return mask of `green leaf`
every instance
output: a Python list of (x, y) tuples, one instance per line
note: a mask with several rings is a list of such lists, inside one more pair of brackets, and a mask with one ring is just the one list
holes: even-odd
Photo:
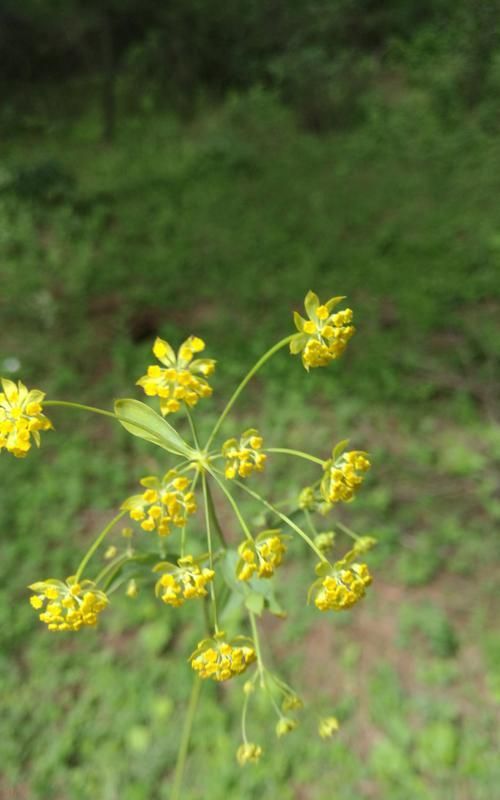
[(346, 296), (339, 296), (331, 298), (325, 304), (329, 312), (337, 305), (345, 299), (346, 299)]
[(152, 409), (142, 402), (132, 399), (120, 399), (114, 402), (115, 413), (119, 421), (126, 430), (133, 435), (146, 440), (172, 453), (189, 457), (193, 451), (171, 425)]
[(304, 325), (306, 321), (299, 313), (295, 311), (293, 316), (294, 320), (294, 322), (298, 331), (302, 333), (304, 328)]
[(334, 463), (338, 459), (345, 450), (349, 443), (349, 438), (341, 441), (335, 445), (332, 451), (332, 456)]
[(249, 592), (245, 600), (245, 605), (249, 611), (259, 616), (260, 616), (263, 610), (265, 601), (263, 595), (256, 592)]
[(304, 304), (307, 314), (308, 312), (309, 317), (313, 317), (320, 303), (319, 299), (316, 293), (309, 291), (306, 296)]
[(290, 354), (296, 355), (301, 352), (306, 344), (309, 337), (307, 334), (296, 334), (290, 342)]

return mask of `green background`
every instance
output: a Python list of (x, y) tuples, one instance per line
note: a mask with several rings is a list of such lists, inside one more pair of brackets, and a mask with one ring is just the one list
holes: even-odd
[[(155, 334), (176, 344), (192, 332), (207, 341), (207, 356), (217, 358), (213, 397), (196, 409), (207, 430), (237, 380), (265, 349), (292, 330), (291, 315), (311, 287), (323, 298), (345, 293), (358, 330), (345, 355), (328, 369), (304, 373), (299, 360), (281, 352), (253, 382), (223, 430), (228, 436), (255, 424), (269, 445), (303, 448), (325, 457), (340, 438), (371, 453), (373, 467), (356, 501), (335, 513), (345, 524), (380, 541), (368, 560), (375, 580), (366, 598), (349, 613), (323, 615), (304, 603), (315, 562), (297, 541), (275, 583), (289, 618), (261, 618), (265, 654), (307, 701), (299, 729), (278, 742), (271, 710), (257, 703), (250, 720), (251, 735), (266, 751), (258, 767), (237, 767), (241, 682), (205, 687), (194, 730), (183, 797), (188, 800), (232, 797), (293, 800), (490, 800), (497, 794), (500, 637), (498, 630), (499, 411), (500, 181), (498, 11), (494, 2), (484, 19), (472, 3), (426, 5), (360, 3), (290, 4), (289, 27), (270, 35), (261, 3), (237, 4), (234, 20), (217, 4), (169, 4), (170, 18), (157, 18), (155, 4), (145, 4), (143, 27), (131, 42), (122, 31), (139, 12), (132, 1), (120, 8), (94, 2), (90, 17), (76, 2), (63, 12), (50, 3), (26, 5), (25, 22), (39, 46), (44, 34), (49, 44), (30, 53), (31, 75), (19, 74), (14, 50), (4, 55), (8, 100), (0, 115), (3, 143), (0, 159), (0, 373), (56, 397), (110, 407), (113, 397), (142, 395), (134, 384), (149, 362)], [(10, 800), (167, 800), (192, 673), (185, 659), (201, 634), (201, 609), (168, 609), (146, 587), (134, 602), (118, 591), (97, 630), (52, 637), (38, 622), (27, 601), (29, 582), (72, 574), (85, 549), (143, 475), (168, 466), (150, 446), (132, 440), (104, 419), (53, 409), (56, 430), (24, 461), (0, 454), (1, 593), (0, 598), (0, 797)], [(106, 64), (71, 61), (61, 22), (72, 18), (90, 53), (105, 10), (110, 13), (116, 45), (115, 130), (107, 130), (101, 107)], [(276, 456), (254, 486), (271, 498), (292, 500), (315, 471)], [(323, 743), (316, 735), (318, 714), (335, 713), (342, 725), (335, 738)], [(178, 45), (178, 62), (170, 73), (159, 57), (167, 23)], [(238, 531), (219, 497), (223, 523), (230, 541), (238, 541)], [(257, 509), (244, 504), (252, 521)]]

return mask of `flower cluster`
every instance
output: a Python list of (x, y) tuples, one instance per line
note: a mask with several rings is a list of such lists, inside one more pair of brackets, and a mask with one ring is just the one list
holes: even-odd
[(179, 474), (176, 470), (172, 469), (167, 472), (161, 480), (154, 476), (144, 478), (139, 482), (147, 489), (143, 493), (129, 497), (122, 505), (122, 509), (128, 510), (132, 520), (140, 522), (141, 527), (147, 531), (157, 531), (160, 536), (168, 536), (171, 532), (171, 524), (181, 528), (187, 524), (188, 516), (196, 511), (196, 503), (194, 493), (186, 490), (189, 486), (190, 482), (188, 478)]
[(355, 328), (352, 324), (353, 312), (349, 309), (332, 313), (335, 306), (346, 298), (342, 297), (333, 298), (321, 305), (318, 296), (313, 292), (308, 292), (305, 301), (305, 308), (308, 316), (307, 320), (296, 312), (293, 319), (299, 332), (291, 341), (290, 348), (293, 354), (301, 353), (303, 365), (306, 369), (325, 366), (335, 359), (342, 355), (349, 341), (355, 332)]
[(201, 568), (194, 560), (193, 556), (189, 555), (178, 560), (177, 566), (169, 562), (161, 562), (154, 567), (154, 571), (163, 573), (157, 582), (155, 588), (156, 595), (165, 603), (174, 607), (181, 606), (188, 599), (203, 597), (207, 595), (206, 585), (212, 580), (215, 574), (214, 570), (207, 568)]
[(177, 355), (169, 343), (159, 338), (154, 343), (153, 352), (156, 357), (164, 366), (153, 365), (148, 367), (147, 374), (141, 377), (137, 382), (144, 390), (146, 396), (159, 396), (161, 413), (165, 415), (179, 411), (182, 401), (191, 408), (198, 403), (199, 399), (211, 396), (212, 389), (205, 378), (213, 373), (216, 362), (212, 359), (193, 359), (194, 355), (204, 350), (205, 344), (202, 339), (191, 335), (179, 348)]
[(95, 584), (89, 580), (78, 582), (73, 575), (64, 582), (53, 579), (33, 583), (29, 588), (35, 593), (30, 598), (31, 605), (37, 610), (44, 609), (39, 615), (40, 620), (47, 624), (49, 631), (77, 631), (83, 626), (93, 626), (97, 623), (99, 614), (104, 610), (108, 603), (108, 599), (104, 593), (96, 588)]
[(2, 390), (0, 394), (0, 450), (4, 448), (15, 456), (20, 458), (25, 456), (31, 447), (31, 436), (38, 447), (40, 444), (40, 432), (53, 428), (51, 421), (42, 412), (42, 404), (45, 394), (38, 390), (29, 390), (20, 380), (17, 384), (7, 379), (1, 379)]
[(256, 654), (253, 646), (247, 645), (237, 646), (225, 641), (221, 632), (218, 637), (202, 640), (191, 657), (191, 665), (201, 678), (210, 678), (217, 681), (224, 681), (243, 673), (256, 658)]
[(316, 592), (314, 601), (317, 608), (322, 611), (333, 610), (339, 611), (348, 609), (365, 596), (366, 587), (371, 584), (371, 578), (366, 564), (349, 563), (344, 559), (336, 563), (329, 573), (315, 582), (312, 587)]
[(370, 467), (370, 461), (366, 458), (366, 454), (360, 451), (350, 451), (342, 453), (341, 457), (329, 459), (324, 465), (324, 473), (320, 487), (322, 496), (325, 501), (332, 505), (340, 501), (345, 502), (352, 500), (357, 490), (363, 481), (363, 475)]
[(262, 746), (247, 742), (240, 745), (237, 751), (236, 756), (238, 762), (242, 767), (248, 763), (256, 763), (259, 761), (262, 754)]
[(281, 564), (283, 556), (286, 551), (286, 548), (280, 530), (266, 530), (259, 534), (254, 541), (246, 540), (240, 544), (238, 551), (240, 558), (237, 568), (237, 577), (243, 581), (249, 580), (255, 573), (262, 578), (268, 578), (272, 577), (277, 567)]
[[(307, 318), (295, 313), (297, 331), (269, 349), (248, 372), (229, 399), (205, 442), (190, 409), (213, 392), (206, 379), (214, 372), (215, 360), (197, 357), (206, 348), (202, 339), (190, 335), (175, 352), (169, 343), (157, 337), (152, 350), (158, 361), (137, 382), (148, 397), (158, 397), (162, 416), (184, 410), (186, 424), (177, 430), (146, 403), (133, 399), (117, 399), (112, 412), (56, 400), (47, 401), (46, 405), (85, 408), (112, 418), (129, 433), (158, 448), (156, 455), (172, 459), (163, 477), (149, 476), (140, 480), (141, 492), (125, 499), (118, 514), (100, 532), (81, 561), (75, 575), (64, 581), (51, 579), (32, 584), (30, 602), (50, 631), (66, 631), (95, 625), (114, 591), (120, 589), (126, 597), (136, 598), (142, 585), (151, 586), (153, 568), (156, 597), (169, 607), (180, 607), (191, 599), (206, 598), (202, 623), (207, 632), (189, 659), (197, 678), (223, 682), (243, 673), (257, 660), (257, 666), (243, 682), (242, 738), (236, 754), (239, 764), (256, 763), (263, 750), (247, 736), (246, 725), (254, 695), (266, 694), (277, 716), (276, 735), (283, 738), (297, 727), (302, 701), (292, 688), (265, 664), (265, 649), (260, 645), (258, 618), (265, 612), (286, 616), (274, 591), (273, 577), (283, 561), (291, 534), (300, 536), (320, 561), (308, 597), (320, 611), (349, 609), (363, 597), (372, 580), (363, 556), (376, 543), (372, 536), (359, 537), (339, 520), (322, 533), (317, 530), (311, 512), (328, 513), (336, 503), (352, 501), (371, 464), (363, 451), (347, 450), (347, 439), (337, 444), (327, 461), (310, 453), (279, 447), (263, 447), (263, 438), (255, 427), (223, 442), (215, 439), (234, 404), (251, 377), (275, 353), (289, 345), (292, 353), (301, 355), (304, 368), (324, 366), (340, 356), (354, 333), (351, 310), (334, 311), (344, 297), (332, 298), (322, 305), (313, 291), (304, 298)], [(3, 379), (0, 397), (0, 448), (23, 457), (34, 442), (39, 446), (40, 432), (53, 426), (41, 411), (45, 393)], [(288, 500), (274, 504), (246, 483), (236, 480), (264, 470), (267, 453), (289, 456), (322, 466), (314, 483), (303, 490), (293, 508)], [(238, 620), (240, 610), (247, 614), (252, 638), (227, 636), (219, 628), (220, 619)], [(123, 529), (117, 545), (106, 539), (111, 529), (128, 516), (144, 530), (165, 537), (181, 529), (168, 543), (130, 528)], [(218, 501), (222, 499), (247, 538), (236, 548), (230, 544), (235, 538), (226, 535), (226, 516), (219, 518)], [(196, 490), (203, 504), (206, 544), (187, 527), (190, 517), (197, 511)], [(82, 578), (92, 557), (102, 545), (104, 562), (93, 581)], [(340, 533), (355, 539), (350, 550), (339, 561), (332, 557)], [(237, 498), (240, 490), (261, 508), (248, 524), (245, 506), (240, 507)], [(320, 719), (318, 733), (328, 739), (338, 728), (336, 717)], [(250, 530), (254, 523), (262, 531), (253, 538)], [(211, 491), (222, 492), (216, 499)]]
[(235, 438), (231, 438), (224, 443), (222, 449), (222, 453), (226, 460), (225, 469), (225, 477), (228, 479), (233, 479), (238, 475), (243, 478), (247, 477), (254, 471), (263, 471), (266, 459), (266, 454), (261, 452), (263, 440), (256, 429), (249, 429), (242, 434), (239, 441)]

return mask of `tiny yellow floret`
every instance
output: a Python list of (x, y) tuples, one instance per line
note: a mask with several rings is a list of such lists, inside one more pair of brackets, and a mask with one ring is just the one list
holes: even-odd
[(242, 434), (239, 440), (235, 438), (231, 438), (224, 443), (222, 449), (222, 455), (226, 458), (225, 469), (225, 477), (230, 480), (234, 479), (237, 475), (242, 478), (246, 478), (255, 471), (259, 472), (263, 471), (267, 457), (265, 453), (261, 452), (263, 444), (263, 440), (259, 433), (256, 429), (249, 429)]
[(341, 356), (356, 330), (352, 324), (353, 313), (351, 309), (347, 309), (333, 313), (333, 309), (345, 298), (341, 297), (332, 298), (326, 303), (321, 305), (318, 296), (311, 290), (306, 296), (304, 305), (309, 319), (306, 319), (296, 312), (293, 317), (298, 331), (290, 343), (290, 350), (292, 354), (301, 354), (303, 364), (306, 369), (325, 366), (335, 359)]
[(153, 353), (162, 364), (164, 368), (157, 365), (149, 366), (145, 375), (140, 378), (137, 382), (143, 389), (146, 395), (151, 397), (158, 396), (160, 400), (160, 410), (164, 416), (179, 411), (183, 404), (193, 408), (201, 398), (209, 397), (212, 393), (212, 389), (205, 378), (213, 373), (216, 362), (212, 359), (193, 359), (194, 355), (205, 349), (205, 342), (197, 336), (191, 336), (182, 343), (177, 354), (167, 341), (157, 338), (153, 347)]
[(256, 763), (259, 761), (262, 754), (262, 747), (253, 743), (246, 742), (246, 743), (241, 744), (236, 753), (237, 760), (240, 766), (243, 766), (249, 763)]
[(222, 638), (222, 633), (212, 639), (203, 640), (191, 657), (191, 666), (198, 673), (200, 677), (206, 679), (210, 678), (216, 681), (225, 681), (246, 671), (249, 665), (255, 661), (256, 655), (254, 647), (249, 645), (233, 645)]
[(53, 579), (33, 583), (29, 588), (35, 593), (30, 598), (30, 603), (34, 609), (39, 610), (45, 605), (45, 610), (39, 614), (39, 619), (46, 624), (51, 631), (76, 631), (85, 626), (96, 626), (99, 615), (106, 607), (108, 603), (108, 599), (104, 592), (96, 588), (95, 583), (87, 579), (77, 583), (72, 575), (65, 582)]
[(177, 566), (168, 562), (161, 562), (155, 566), (154, 571), (163, 573), (156, 584), (155, 593), (163, 602), (174, 607), (181, 606), (186, 600), (205, 597), (207, 593), (206, 585), (212, 580), (215, 574), (214, 570), (199, 566), (191, 555), (178, 559)]
[(322, 739), (331, 738), (333, 734), (339, 730), (339, 723), (336, 717), (330, 716), (331, 717), (321, 718), (318, 725), (318, 731), (319, 735)]
[(31, 448), (31, 436), (35, 442), (36, 446), (40, 447), (40, 432), (54, 428), (51, 422), (42, 412), (42, 404), (45, 394), (38, 390), (29, 390), (20, 380), (16, 385), (13, 381), (6, 379), (1, 379), (2, 392), (0, 392), (0, 450), (4, 448), (18, 458), (24, 457)]
[(128, 510), (131, 519), (139, 523), (142, 529), (149, 532), (155, 531), (161, 536), (168, 536), (172, 531), (170, 526), (174, 525), (180, 528), (185, 527), (189, 516), (196, 512), (196, 502), (194, 493), (189, 490), (189, 479), (180, 475), (175, 469), (171, 469), (161, 479), (154, 476), (144, 477), (140, 482), (146, 490), (142, 494), (134, 495), (126, 499), (122, 505), (122, 509)]
[(286, 548), (280, 530), (269, 530), (261, 533), (254, 541), (246, 540), (240, 544), (238, 549), (240, 560), (237, 566), (237, 576), (239, 580), (246, 581), (255, 575), (261, 578), (270, 578), (274, 575), (275, 569), (281, 565)]
[(347, 558), (333, 565), (331, 573), (324, 576), (322, 580), (316, 581), (313, 587), (316, 591), (314, 602), (317, 608), (322, 611), (334, 610), (338, 611), (347, 610), (365, 596), (366, 590), (372, 581), (367, 565), (363, 563), (348, 563)]

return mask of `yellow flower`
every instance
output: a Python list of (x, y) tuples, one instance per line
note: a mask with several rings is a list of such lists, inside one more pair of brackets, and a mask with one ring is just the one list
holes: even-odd
[(17, 385), (12, 381), (7, 379), (1, 379), (2, 389), (0, 393), (0, 450), (4, 448), (15, 456), (20, 458), (25, 456), (31, 447), (31, 436), (38, 448), (40, 444), (40, 432), (54, 428), (51, 422), (42, 412), (42, 404), (45, 394), (38, 390), (28, 390), (26, 386), (19, 381)]
[(39, 619), (46, 624), (51, 631), (76, 631), (85, 626), (93, 626), (97, 623), (99, 614), (107, 607), (108, 600), (104, 592), (97, 589), (94, 582), (87, 580), (76, 582), (75, 577), (71, 576), (64, 582), (53, 579), (37, 582), (28, 587), (35, 593), (30, 598), (30, 603), (35, 610), (45, 609), (39, 614)]
[[(320, 611), (334, 610), (339, 611), (348, 609), (365, 596), (366, 588), (372, 581), (366, 564), (347, 563), (352, 553), (348, 553), (346, 558), (336, 563), (326, 575), (322, 575), (320, 579), (315, 582), (311, 588), (315, 595), (314, 603)], [(323, 564), (319, 568), (323, 573)]]
[(256, 429), (249, 429), (242, 434), (239, 441), (235, 438), (231, 438), (225, 442), (222, 448), (222, 453), (226, 460), (225, 471), (225, 477), (228, 479), (234, 479), (237, 474), (242, 478), (248, 477), (254, 471), (263, 471), (267, 455), (260, 452), (263, 444), (263, 440)]
[(240, 560), (237, 566), (237, 577), (243, 581), (249, 580), (255, 573), (262, 578), (268, 578), (272, 577), (277, 567), (281, 564), (283, 556), (287, 549), (283, 541), (283, 537), (279, 530), (266, 530), (259, 534), (254, 542), (247, 540), (241, 543), (238, 549)]
[(234, 645), (223, 640), (224, 633), (219, 633), (211, 639), (202, 640), (190, 659), (192, 668), (197, 672), (201, 678), (210, 678), (217, 681), (224, 681), (243, 673), (251, 663), (255, 662), (256, 656), (253, 646), (247, 645)]
[(176, 607), (180, 606), (187, 600), (193, 598), (200, 598), (207, 595), (206, 584), (212, 580), (215, 574), (214, 570), (207, 568), (201, 568), (194, 560), (193, 556), (189, 555), (178, 560), (177, 566), (168, 562), (161, 562), (154, 567), (154, 572), (164, 572), (156, 583), (155, 590), (156, 596), (161, 598), (164, 603)]
[(292, 731), (297, 728), (298, 724), (297, 720), (291, 719), (292, 718), (281, 717), (278, 722), (276, 726), (276, 735), (280, 738), (286, 735)]
[(372, 549), (377, 543), (377, 539), (369, 536), (364, 536), (358, 538), (353, 545), (352, 550), (353, 555), (360, 555), (365, 553)]
[(129, 579), (126, 590), (126, 596), (132, 599), (134, 599), (138, 596), (139, 592), (139, 587), (138, 589), (137, 583), (135, 579)]
[(212, 359), (193, 359), (194, 355), (204, 350), (205, 344), (202, 339), (191, 335), (181, 346), (176, 356), (172, 347), (164, 340), (157, 338), (153, 347), (153, 353), (165, 368), (155, 365), (149, 366), (146, 375), (142, 376), (137, 382), (148, 396), (158, 396), (160, 400), (160, 409), (163, 416), (179, 411), (183, 402), (190, 407), (195, 406), (200, 398), (209, 397), (212, 393), (212, 389), (205, 379), (214, 372), (216, 362)]
[(330, 716), (331, 717), (321, 718), (319, 722), (318, 729), (319, 736), (323, 739), (330, 738), (333, 734), (339, 730), (339, 723), (336, 717)]
[(125, 500), (121, 507), (129, 511), (131, 519), (140, 523), (141, 527), (147, 531), (157, 531), (159, 535), (166, 536), (170, 534), (172, 524), (181, 528), (187, 524), (188, 516), (196, 511), (196, 503), (194, 493), (186, 490), (190, 483), (188, 478), (179, 474), (176, 470), (172, 469), (167, 472), (161, 480), (154, 476), (143, 478), (140, 482), (147, 490), (141, 494), (132, 496)]
[(343, 354), (348, 342), (355, 332), (352, 322), (353, 313), (351, 309), (346, 309), (332, 314), (333, 308), (345, 298), (341, 297), (332, 298), (324, 304), (320, 304), (318, 296), (310, 290), (305, 299), (305, 308), (308, 316), (307, 320), (295, 311), (294, 318), (295, 324), (299, 332), (291, 341), (290, 350), (292, 354), (302, 353), (302, 361), (305, 368), (325, 366)]
[(324, 464), (324, 475), (320, 487), (321, 495), (327, 503), (334, 504), (340, 501), (345, 502), (352, 500), (357, 490), (363, 481), (363, 475), (371, 466), (370, 461), (366, 458), (366, 454), (360, 451), (348, 451), (335, 458), (335, 456)]
[(248, 763), (256, 763), (259, 761), (262, 754), (262, 748), (257, 744), (247, 742), (240, 745), (237, 751), (236, 756), (238, 762), (242, 767)]

